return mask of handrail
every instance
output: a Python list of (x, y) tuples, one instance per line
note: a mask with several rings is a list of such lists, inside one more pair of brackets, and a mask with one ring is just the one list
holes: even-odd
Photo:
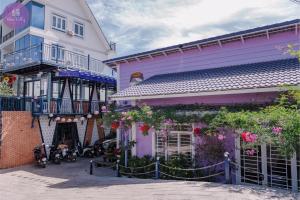
[[(63, 114), (61, 113), (68, 114), (86, 114), (90, 113), (89, 109), (88, 108), (93, 104), (89, 101), (84, 100), (80, 101), (73, 101), (73, 105), (69, 98), (51, 98), (50, 103), (48, 100), (45, 96), (37, 97), (38, 98), (31, 97), (9, 96), (0, 96), (0, 111), (29, 111), (33, 113), (34, 114)], [(72, 106), (76, 104), (76, 103), (85, 106), (80, 109), (78, 109), (74, 108), (74, 111)], [(100, 103), (100, 101), (97, 102)]]
[[(88, 71), (92, 72), (96, 74), (102, 74), (104, 69), (105, 64), (101, 60), (94, 58), (89, 55), (85, 55), (75, 52), (69, 50), (62, 47), (58, 45), (53, 45), (45, 43), (40, 44), (18, 50), (4, 55), (3, 69), (13, 69), (23, 65), (25, 65), (38, 62), (52, 65), (52, 64), (62, 68), (79, 70), (82, 71)], [(54, 52), (52, 48), (56, 48)]]

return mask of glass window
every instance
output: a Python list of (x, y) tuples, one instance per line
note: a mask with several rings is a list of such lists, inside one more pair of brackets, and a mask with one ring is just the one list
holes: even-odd
[(66, 30), (66, 19), (63, 17), (57, 15), (53, 15), (52, 18), (52, 28), (57, 30), (64, 31)]
[(52, 59), (56, 60), (63, 61), (65, 56), (65, 52), (64, 47), (57, 45), (52, 45), (51, 50), (51, 55)]
[(30, 38), (30, 45), (32, 46), (41, 45), (39, 44), (43, 43), (44, 39), (42, 37), (31, 35)]
[(30, 17), (28, 21), (27, 25), (20, 29), (16, 29), (16, 34), (24, 30), (30, 26), (36, 27), (37, 28), (44, 29), (45, 17), (45, 6), (41, 4), (34, 2), (33, 3), (32, 1), (28, 3), (24, 6), (28, 9)]
[(45, 6), (37, 3), (36, 2), (32, 2), (31, 13), (31, 26), (42, 29), (44, 29), (45, 15)]
[(84, 25), (80, 23), (76, 22), (74, 24), (74, 32), (76, 36), (83, 37), (84, 35)]
[(43, 38), (41, 37), (36, 36), (32, 35), (25, 35), (25, 36), (19, 39), (15, 42), (15, 49), (16, 51), (27, 48), (31, 46), (39, 45), (39, 44), (43, 43)]
[(52, 27), (56, 27), (56, 16), (53, 16), (52, 19)]

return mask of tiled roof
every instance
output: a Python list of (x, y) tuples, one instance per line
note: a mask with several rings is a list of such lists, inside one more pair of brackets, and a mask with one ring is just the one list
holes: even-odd
[(300, 84), (300, 67), (298, 59), (294, 58), (292, 59), (288, 59), (257, 63), (210, 69), (201, 70), (186, 72), (165, 74), (153, 76), (135, 86), (130, 87), (112, 96), (113, 98), (132, 97), (163, 95), (182, 94), (208, 92), (222, 91), (246, 89), (265, 88), (269, 88), (284, 85), (296, 85)]
[(300, 19), (295, 19), (293, 20), (287, 21), (280, 23), (258, 27), (251, 29), (236, 32), (218, 36), (190, 42), (186, 43), (179, 44), (162, 48), (157, 49), (134, 54), (115, 58), (109, 60), (103, 61), (104, 63), (108, 64), (113, 63), (117, 61), (128, 59), (134, 57), (142, 56), (154, 53), (170, 50), (184, 47), (185, 46), (190, 46), (203, 43), (207, 43), (215, 41), (233, 37), (242, 35), (251, 34), (256, 32), (265, 31), (271, 29), (275, 29), (292, 25), (300, 23)]

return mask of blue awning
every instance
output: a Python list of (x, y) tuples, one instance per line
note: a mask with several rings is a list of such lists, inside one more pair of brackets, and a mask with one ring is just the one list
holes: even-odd
[(90, 72), (85, 72), (74, 70), (60, 70), (58, 73), (57, 77), (73, 78), (77, 78), (81, 79), (98, 83), (102, 83), (116, 86), (116, 82), (115, 78), (103, 75), (94, 74)]

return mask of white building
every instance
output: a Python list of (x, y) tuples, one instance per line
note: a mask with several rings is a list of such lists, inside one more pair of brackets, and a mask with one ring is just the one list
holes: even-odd
[[(114, 54), (115, 44), (108, 42), (103, 33), (97, 21), (85, 0), (50, 0), (36, 0), (32, 1), (28, 0), (21, 1), (29, 11), (29, 18), (26, 26), (20, 29), (14, 29), (10, 28), (6, 25), (2, 16), (0, 20), (0, 47), (2, 64), (8, 61), (8, 66), (4, 64), (4, 68), (12, 67), (14, 63), (9, 61), (10, 58), (4, 59), (5, 55), (32, 46), (40, 44), (41, 42), (45, 44), (44, 49), (44, 60), (50, 61), (53, 57), (65, 61), (65, 64), (84, 68), (84, 59), (79, 56), (73, 55), (78, 54), (90, 57), (101, 61), (110, 58), (110, 56)], [(101, 67), (95, 66), (95, 62), (90, 68), (90, 70), (111, 75), (112, 75), (112, 71), (105, 67), (104, 71)], [(34, 56), (30, 56), (32, 60), (37, 60)], [(68, 52), (72, 52), (73, 54), (69, 55)]]
[[(1, 71), (4, 77), (17, 77), (13, 85), (16, 97), (6, 97), (0, 96), (0, 112), (10, 111), (27, 111), (32, 112), (32, 123), (21, 129), (32, 133), (31, 127), (38, 121), (41, 140), (47, 145), (57, 145), (62, 142), (71, 145), (73, 149), (78, 143), (84, 144), (93, 143), (99, 139), (103, 140), (109, 130), (105, 132), (96, 119), (98, 119), (101, 106), (106, 105), (109, 93), (115, 91), (116, 83), (114, 71), (102, 63), (115, 53), (115, 44), (108, 42), (88, 5), (85, 0), (26, 0), (16, 2), (20, 4), (10, 10), (9, 14), (2, 15), (0, 19), (0, 33)], [(18, 17), (13, 20), (24, 19), (22, 27), (17, 23), (12, 26), (8, 20), (10, 16)], [(3, 143), (12, 146), (9, 139), (8, 135)], [(15, 130), (10, 130), (9, 134), (20, 134)], [(21, 156), (20, 152), (14, 153)], [(24, 116), (24, 112), (18, 114)], [(24, 145), (30, 145), (24, 141)], [(29, 156), (29, 160), (33, 158)]]

